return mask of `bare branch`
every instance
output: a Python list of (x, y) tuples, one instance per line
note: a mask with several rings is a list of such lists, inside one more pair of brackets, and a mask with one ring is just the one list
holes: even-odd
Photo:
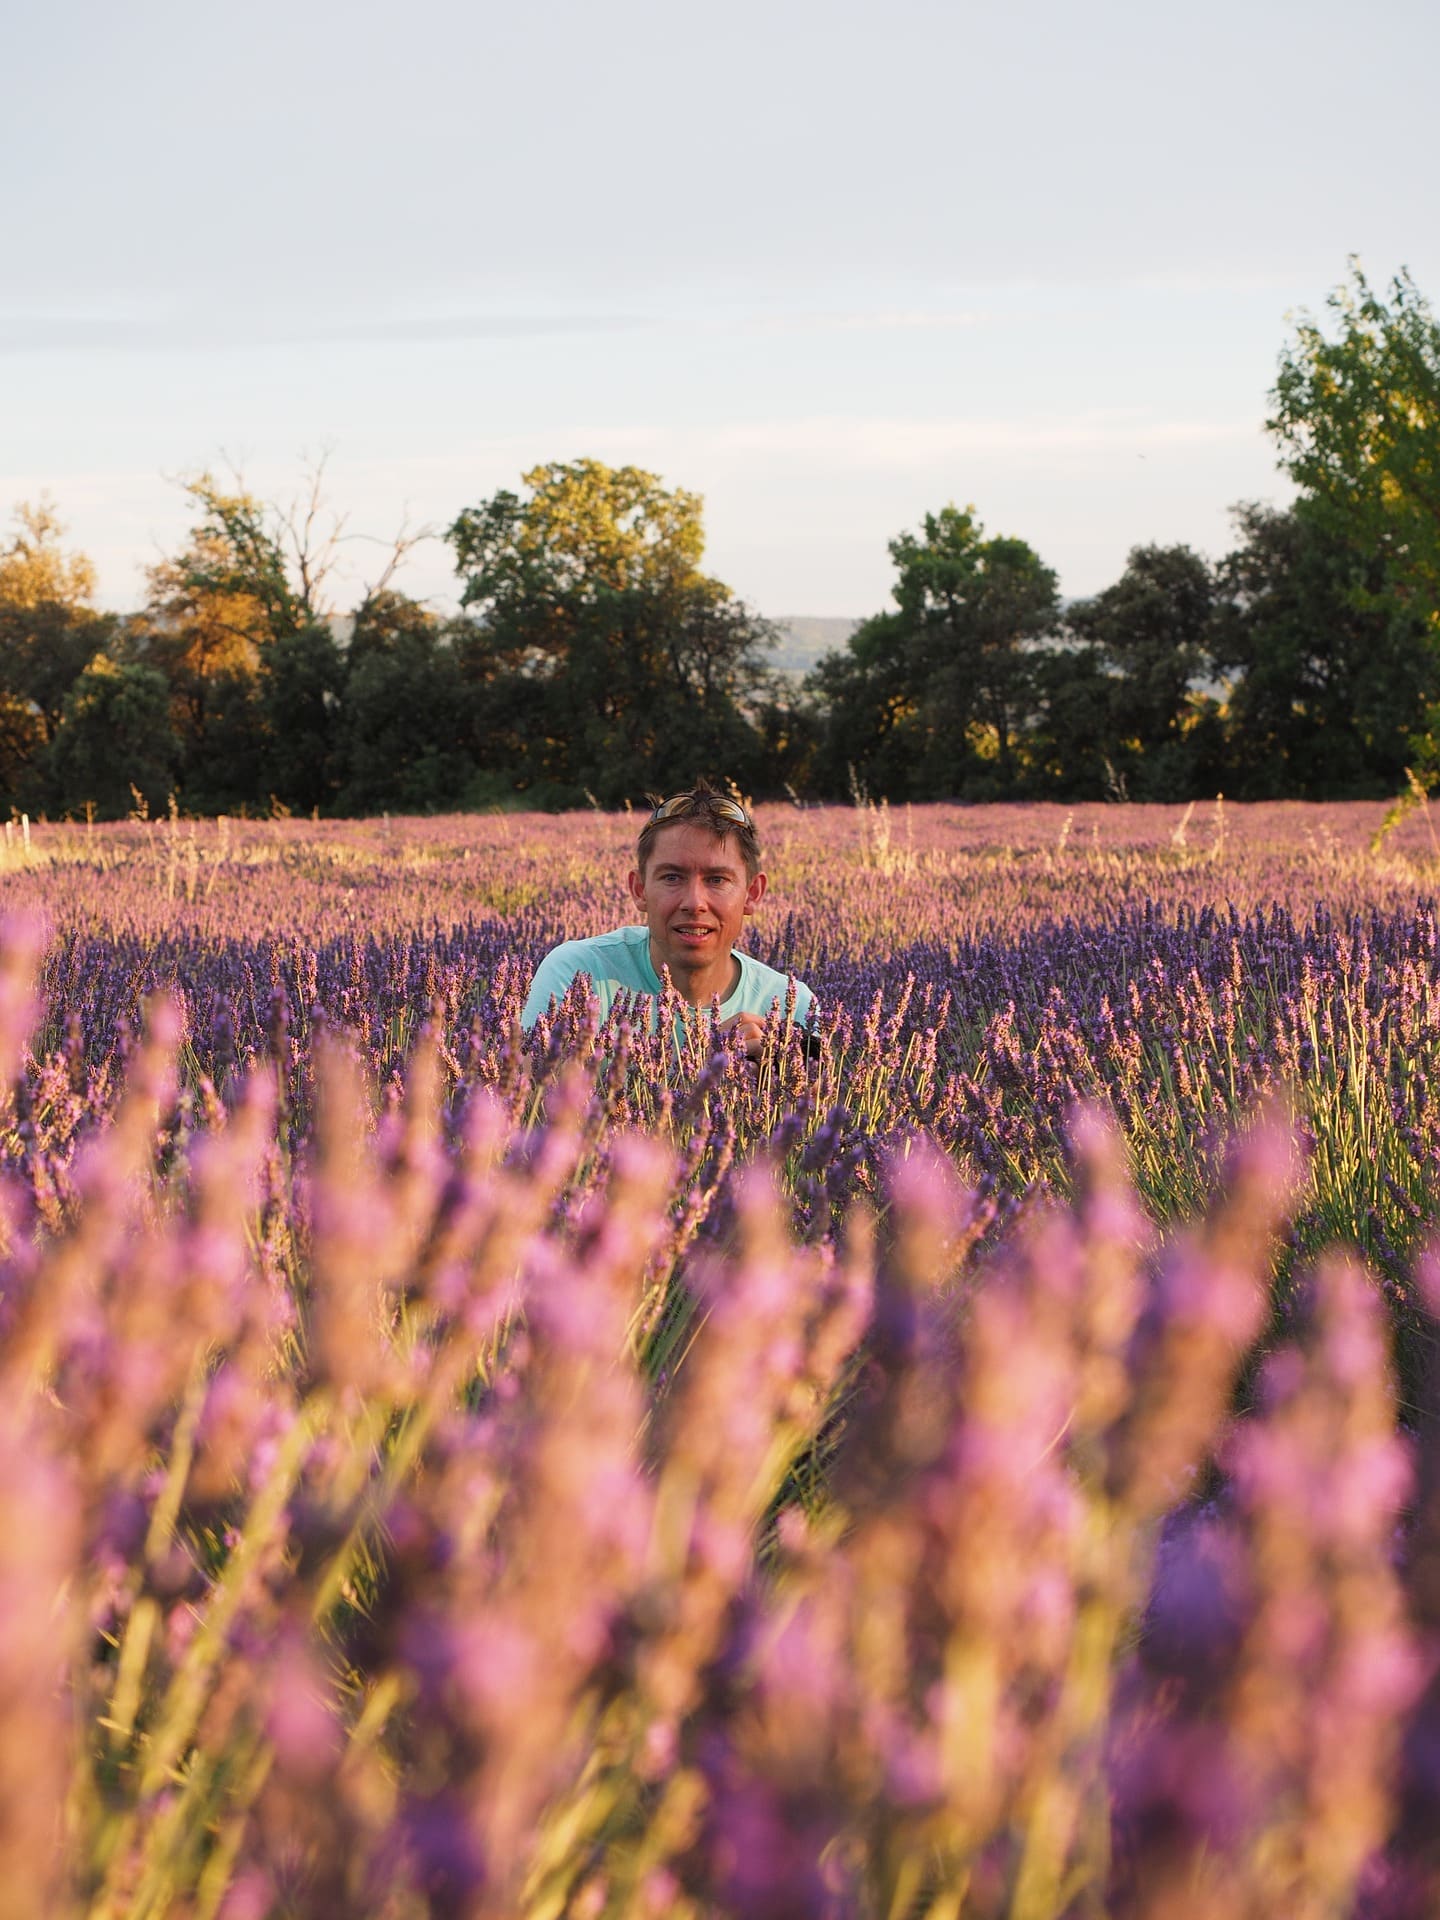
[(323, 585), (335, 566), (349, 515), (330, 514), (328, 527), (321, 528), (326, 511), (324, 487), (326, 471), (333, 449), (327, 445), (315, 458), (304, 456), (303, 471), (308, 482), (304, 493), (293, 499), (288, 509), (274, 508), (282, 537), (292, 557), (298, 584), (298, 599), (311, 620), (323, 618), (331, 611), (322, 598)]
[[(411, 528), (407, 507), (399, 529), (388, 545), (386, 559), (377, 577), (365, 587), (360, 604), (361, 611), (389, 588), (394, 578), (416, 547), (439, 536), (438, 528), (428, 524)], [(382, 544), (375, 536), (356, 535), (350, 537)]]

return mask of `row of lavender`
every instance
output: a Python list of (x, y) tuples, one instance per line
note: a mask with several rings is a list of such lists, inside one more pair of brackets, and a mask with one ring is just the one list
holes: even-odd
[[(806, 969), (828, 1009), (820, 1060), (778, 1036), (758, 1075), (701, 1035), (677, 1062), (651, 1036), (568, 1009), (525, 1045), (512, 1021), (533, 951), (596, 902), (589, 872), (543, 887), (546, 823), (520, 864), (468, 847), (477, 892), (511, 887), (515, 911), (391, 932), (433, 827), (389, 850), (389, 895), (364, 848), (289, 825), (217, 860), (209, 898), (170, 891), (159, 827), (13, 875), (10, 899), (53, 918), (28, 1062), (24, 953), (13, 936), (0, 999), (0, 1076), (17, 1091), (5, 1132), (0, 1573), (11, 1630), (0, 1653), (0, 1871), (20, 1913), (355, 1914), (1416, 1914), (1434, 1909), (1439, 1551), (1428, 1424), (1397, 1430), (1386, 1334), (1399, 1323), (1415, 1393), (1425, 1368), (1435, 931), (1405, 862), (1327, 824), (1290, 859), (1244, 816), (1195, 852), (1175, 818), (1086, 849), (990, 821), (915, 820), (910, 854), (863, 819), (787, 851), (795, 884), (772, 950)], [(354, 869), (386, 904), (375, 937), (308, 915), (300, 890), (339, 885)], [(1071, 918), (982, 909), (1024, 863), (1069, 874)], [(1305, 1153), (1272, 1121), (1225, 1167), (1229, 1123), (1268, 1090), (1296, 1090)], [(1311, 1246), (1368, 1235), (1389, 1281)], [(267, 893), (210, 925), (233, 865)], [(1121, 1132), (1074, 1106), (1102, 1093)]]
[[(1049, 918), (1099, 918), (1152, 897), (1196, 907), (1232, 899), (1242, 912), (1276, 903), (1302, 915), (1323, 898), (1337, 911), (1404, 905), (1440, 854), (1427, 807), (1280, 803), (1235, 807), (1219, 801), (1203, 807), (1113, 806), (759, 808), (758, 817), (772, 887), (764, 919), (777, 928), (792, 908), (805, 937), (842, 952), (1035, 924)], [(349, 926), (380, 935), (536, 912), (578, 933), (623, 916), (630, 906), (623, 882), (641, 819), (599, 812), (582, 816), (464, 816), (348, 822), (169, 819), (112, 826), (48, 825), (8, 831), (0, 857), (7, 892), (39, 901), (64, 924), (102, 926), (154, 937), (182, 925), (205, 938), (295, 936), (313, 945)]]
[(927, 809), (892, 819), (877, 809), (762, 817), (776, 883), (754, 943), (764, 959), (804, 974), (824, 1005), (824, 1056), (806, 1069), (783, 1049), (759, 1080), (718, 1059), (674, 1116), (662, 1110), (666, 1076), (652, 1046), (613, 1048), (570, 1010), (530, 1048), (516, 1045), (516, 1019), (533, 964), (555, 939), (624, 917), (620, 886), (635, 822), (619, 817), (329, 824), (169, 822), (112, 830), (50, 829), (6, 883), (8, 902), (46, 917), (55, 933), (45, 961), (41, 1060), (9, 1152), (47, 1209), (63, 1208), (76, 1138), (105, 1114), (148, 995), (172, 995), (181, 1010), (183, 1059), (191, 1104), (216, 1098), (259, 1055), (280, 1060), (284, 1128), (305, 1136), (316, 1031), (343, 1028), (391, 1099), (419, 1028), (433, 1023), (450, 1084), (501, 1087), (516, 1123), (534, 1120), (557, 1062), (579, 1056), (602, 1068), (610, 1124), (659, 1130), (692, 1157), (765, 1143), (784, 1163), (799, 1225), (811, 1239), (829, 1232), (887, 1147), (923, 1131), (1002, 1206), (1043, 1179), (1064, 1187), (1067, 1115), (1078, 1099), (1101, 1099), (1121, 1120), (1141, 1194), (1159, 1219), (1203, 1207), (1230, 1127), (1268, 1093), (1292, 1097), (1316, 1169), (1289, 1234), (1299, 1253), (1351, 1238), (1377, 1266), (1388, 1289), (1411, 1385), (1417, 1329), (1404, 1271), (1427, 1229), (1440, 1132), (1434, 1061), (1437, 931), (1426, 878), (1439, 869), (1424, 818), (1410, 818), (1373, 851), (1380, 807), (1246, 809)]

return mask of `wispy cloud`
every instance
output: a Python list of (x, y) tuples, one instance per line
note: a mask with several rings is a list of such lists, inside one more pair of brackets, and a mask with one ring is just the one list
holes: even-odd
[(647, 325), (643, 316), (626, 313), (565, 313), (423, 312), (360, 316), (333, 313), (217, 312), (194, 310), (141, 313), (98, 309), (91, 311), (0, 311), (0, 355), (81, 352), (132, 352), (242, 350), (272, 347), (459, 342), (629, 332)]
[(754, 316), (743, 324), (758, 332), (792, 334), (945, 331), (968, 329), (988, 324), (992, 316), (984, 310), (920, 307), (818, 311), (791, 310)]
[(706, 438), (717, 452), (900, 465), (957, 454), (1016, 455), (1118, 451), (1142, 454), (1157, 450), (1235, 443), (1255, 438), (1256, 421), (1152, 419), (1126, 415), (1082, 414), (1029, 420), (956, 418), (924, 420), (866, 417), (822, 416), (802, 419), (737, 422), (713, 430)]
[(953, 331), (985, 325), (991, 316), (978, 310), (920, 306), (810, 311), (719, 310), (700, 306), (657, 314), (609, 310), (499, 311), (457, 307), (377, 313), (198, 306), (140, 308), (99, 303), (83, 308), (0, 308), (0, 355), (46, 353), (231, 351), (277, 347), (412, 344), (625, 334), (650, 328), (809, 336), (834, 333), (876, 334)]

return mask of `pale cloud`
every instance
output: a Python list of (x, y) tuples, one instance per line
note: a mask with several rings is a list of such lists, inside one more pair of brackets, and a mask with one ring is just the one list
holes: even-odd
[(615, 312), (571, 313), (452, 311), (361, 315), (232, 307), (141, 311), (98, 307), (93, 310), (0, 310), (0, 356), (45, 353), (242, 351), (255, 348), (425, 344), (625, 333), (650, 324), (641, 315)]
[(763, 333), (796, 334), (914, 332), (949, 331), (973, 328), (989, 324), (994, 316), (983, 310), (934, 307), (909, 307), (872, 310), (788, 311), (752, 316), (746, 324), (748, 330)]
[(520, 473), (542, 460), (593, 457), (614, 465), (626, 463), (662, 465), (670, 484), (687, 484), (678, 462), (751, 456), (897, 467), (920, 466), (953, 456), (1024, 456), (1040, 454), (1148, 453), (1253, 443), (1261, 434), (1256, 420), (1149, 419), (1131, 414), (1085, 413), (1028, 420), (956, 418), (917, 420), (893, 417), (828, 415), (788, 419), (741, 420), (710, 426), (670, 426), (652, 422), (576, 424), (537, 456), (542, 437), (533, 431), (476, 438), (456, 452), (345, 462), (346, 471), (435, 483), (494, 475), (494, 485), (518, 486)]
[[(461, 447), (442, 453), (421, 453), (347, 458), (335, 466), (336, 473), (410, 479), (423, 483), (459, 480), (469, 484), (495, 474), (494, 485), (519, 486), (522, 472), (550, 462), (596, 458), (610, 465), (639, 464), (670, 455), (680, 441), (693, 438), (666, 426), (642, 423), (601, 423), (567, 425), (562, 431), (535, 428), (468, 439)], [(671, 484), (684, 485), (683, 478), (671, 477)]]
[(697, 302), (662, 316), (622, 310), (506, 311), (442, 304), (433, 308), (361, 313), (289, 306), (277, 309), (264, 305), (141, 305), (132, 301), (81, 306), (0, 306), (0, 357), (44, 353), (137, 353), (239, 351), (280, 347), (395, 346), (619, 335), (654, 329), (808, 337), (829, 334), (931, 333), (971, 329), (991, 323), (992, 315), (980, 310), (917, 305), (876, 309), (728, 311)]
[(904, 466), (954, 455), (1024, 455), (1056, 453), (1148, 452), (1249, 442), (1257, 435), (1256, 421), (1154, 420), (1124, 416), (1083, 414), (1032, 420), (850, 418), (829, 415), (804, 419), (735, 422), (700, 437), (716, 452)]

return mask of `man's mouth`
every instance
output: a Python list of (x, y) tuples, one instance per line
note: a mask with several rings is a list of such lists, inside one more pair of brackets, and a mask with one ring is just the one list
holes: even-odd
[(713, 936), (714, 929), (702, 926), (695, 926), (683, 925), (674, 927), (674, 932), (677, 938), (690, 942), (696, 943)]

